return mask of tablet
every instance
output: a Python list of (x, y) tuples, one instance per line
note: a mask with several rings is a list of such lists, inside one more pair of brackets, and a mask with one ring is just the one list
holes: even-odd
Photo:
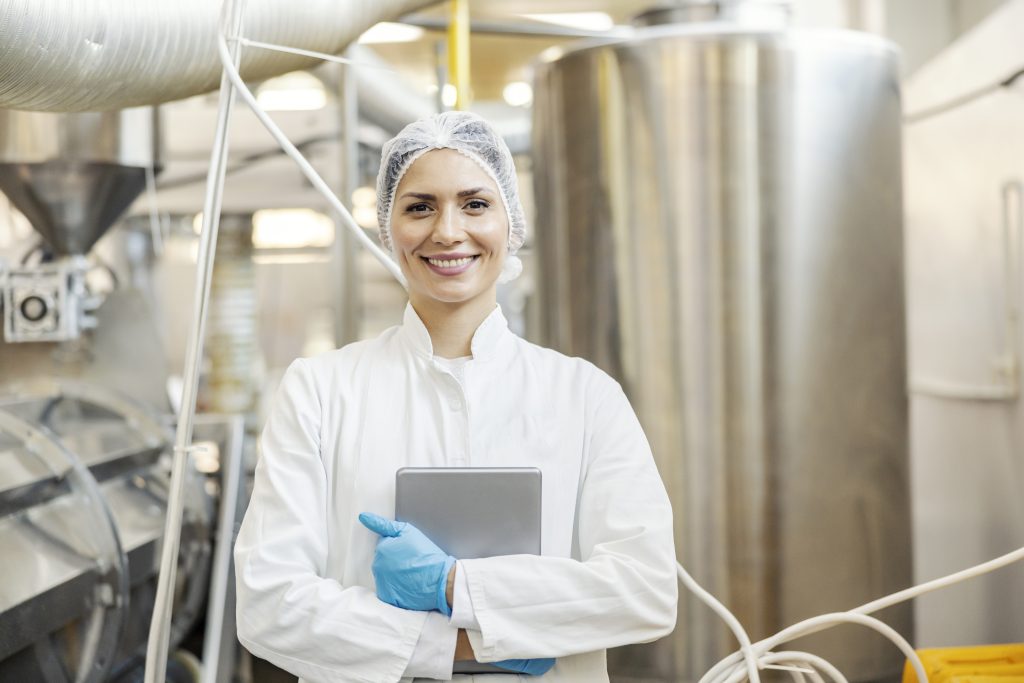
[[(470, 559), (519, 554), (541, 554), (541, 471), (536, 468), (401, 468), (396, 474), (396, 520), (412, 523), (444, 551), (458, 559)], [(455, 662), (453, 673), (514, 673), (488, 664), (473, 662)]]
[(541, 554), (541, 471), (536, 468), (407, 468), (397, 470), (395, 519), (412, 523), (444, 551), (458, 559), (471, 559), (518, 554)]

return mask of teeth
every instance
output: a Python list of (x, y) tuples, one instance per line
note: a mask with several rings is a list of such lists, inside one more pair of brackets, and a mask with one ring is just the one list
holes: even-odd
[(446, 268), (453, 268), (460, 267), (472, 261), (472, 257), (467, 257), (463, 258), (450, 260), (443, 260), (431, 258), (427, 259), (429, 263), (437, 267)]

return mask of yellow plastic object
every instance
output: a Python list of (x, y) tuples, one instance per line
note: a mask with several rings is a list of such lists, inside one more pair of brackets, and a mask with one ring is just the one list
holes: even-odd
[[(1024, 644), (1006, 644), (968, 647), (917, 650), (930, 683), (1024, 683)], [(908, 661), (904, 666), (903, 683), (917, 683), (917, 678)]]

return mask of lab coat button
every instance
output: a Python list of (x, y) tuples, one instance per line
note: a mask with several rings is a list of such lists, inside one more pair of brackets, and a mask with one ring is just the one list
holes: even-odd
[(454, 411), (458, 411), (462, 409), (462, 403), (461, 399), (455, 398), (449, 402), (450, 408)]

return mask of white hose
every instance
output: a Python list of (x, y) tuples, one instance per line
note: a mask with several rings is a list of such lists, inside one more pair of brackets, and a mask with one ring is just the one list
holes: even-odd
[[(218, 115), (208, 177), (199, 250), (197, 261), (194, 312), (186, 354), (181, 403), (176, 431), (172, 470), (157, 590), (147, 646), (144, 683), (165, 683), (170, 631), (184, 501), (184, 484), (191, 446), (205, 327), (228, 152), (228, 129), (234, 97), (230, 81), (223, 76), (218, 106)], [(223, 7), (224, 21), (236, 30), (240, 30), (245, 0), (225, 0)], [(227, 58), (232, 61), (240, 58), (237, 50)]]
[(748, 635), (738, 620), (724, 605), (705, 589), (697, 583), (681, 564), (677, 563), (677, 571), (682, 583), (686, 587), (721, 617), (732, 631), (739, 642), (746, 669), (748, 680), (752, 683), (759, 683), (758, 662), (757, 655), (753, 649)]
[[(368, 249), (403, 287), (407, 287), (407, 282), (398, 265), (376, 244), (366, 234), (321, 176), (270, 117), (259, 105), (254, 94), (249, 90), (231, 59), (227, 36), (222, 32), (218, 37), (218, 47), (225, 76), (233, 85), (235, 90), (281, 147), (296, 163), (315, 189), (321, 193), (341, 218), (342, 222), (353, 234), (359, 243)], [(239, 34), (233, 38), (242, 38)]]
[[(821, 615), (804, 621), (789, 627), (753, 646), (758, 655), (759, 666), (765, 663), (764, 657), (774, 646), (841, 624), (858, 624), (875, 630), (887, 638), (901, 650), (914, 669), (920, 683), (927, 683), (927, 677), (923, 664), (911, 645), (895, 629), (876, 618), (866, 615), (848, 612)], [(702, 680), (710, 679), (711, 683), (739, 683), (747, 678), (746, 669), (737, 662), (713, 674), (717, 667), (707, 674)], [(806, 663), (814, 664), (813, 656), (808, 653), (798, 653), (795, 658), (793, 653), (789, 653), (788, 660), (799, 659)], [(826, 670), (834, 680), (838, 671), (832, 667)], [(769, 663), (775, 660), (771, 657)]]
[(823, 671), (829, 676), (833, 683), (848, 683), (846, 677), (833, 665), (822, 657), (810, 653), (795, 651), (782, 651), (763, 655), (760, 659), (763, 669), (777, 663), (790, 665), (797, 664), (805, 664), (811, 667), (809, 675), (813, 683), (825, 683), (819, 671)]
[[(1024, 558), (1024, 546), (1004, 555), (961, 571), (913, 587), (876, 600), (846, 612), (827, 614), (802, 621), (752, 645), (738, 621), (724, 606), (694, 581), (682, 566), (678, 565), (680, 580), (700, 599), (720, 615), (737, 637), (741, 648), (718, 662), (700, 679), (700, 683), (740, 683), (745, 680), (755, 683), (758, 675), (749, 673), (751, 656), (755, 659), (757, 668), (774, 668), (778, 665), (800, 674), (805, 672), (802, 665), (810, 666), (812, 683), (822, 683), (819, 671), (827, 674), (834, 683), (846, 683), (845, 677), (829, 662), (813, 654), (801, 652), (770, 652), (773, 648), (785, 642), (812, 634), (845, 623), (857, 624), (874, 629), (886, 637), (901, 650), (911, 664), (920, 683), (927, 683), (927, 675), (920, 659), (909, 642), (891, 627), (869, 614), (942, 588), (988, 573)], [(791, 665), (801, 666), (795, 670)]]
[(891, 606), (981, 575), (995, 570), (1024, 559), (1024, 547), (1022, 547), (989, 561), (890, 595), (871, 602), (851, 610), (856, 613), (867, 614), (876, 612)]

